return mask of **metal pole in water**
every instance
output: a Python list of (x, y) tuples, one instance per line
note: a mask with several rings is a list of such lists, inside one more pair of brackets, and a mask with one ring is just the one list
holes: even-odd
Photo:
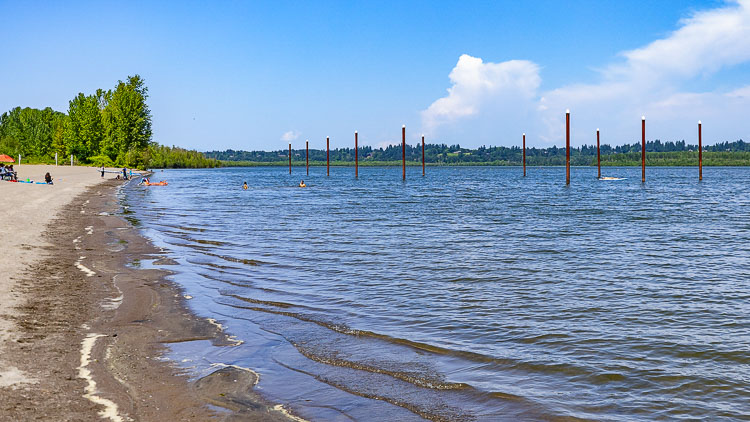
[(358, 178), (358, 133), (359, 132), (355, 131), (355, 147), (354, 151), (355, 159), (355, 178)]
[(425, 176), (425, 146), (424, 133), (422, 136), (422, 171), (423, 169), (422, 175)]
[(327, 137), (326, 140), (326, 147), (327, 155), (326, 153), (327, 159), (327, 176), (330, 176), (330, 154), (329, 137)]
[(570, 185), (570, 111), (566, 109), (566, 185)]
[(702, 181), (702, 125), (700, 119), (698, 122), (698, 139), (699, 155), (698, 153), (699, 161), (699, 181)]
[(601, 179), (601, 174), (600, 153), (600, 132), (598, 127), (597, 130), (597, 159), (598, 175), (598, 179)]
[(309, 175), (309, 140), (306, 140), (306, 175), (310, 176)]
[(290, 176), (292, 172), (292, 154), (291, 143), (289, 143), (289, 172)]
[(402, 179), (404, 180), (406, 179), (405, 166), (405, 125), (402, 125)]
[(645, 183), (646, 177), (645, 175), (646, 149), (645, 124), (645, 116), (642, 116), (642, 183)]
[(522, 154), (523, 170), (523, 176), (526, 177), (526, 148), (525, 137), (525, 133), (523, 133), (523, 150)]

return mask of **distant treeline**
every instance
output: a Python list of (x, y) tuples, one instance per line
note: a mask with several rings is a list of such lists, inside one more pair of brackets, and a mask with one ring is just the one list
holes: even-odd
[[(474, 149), (463, 148), (459, 145), (425, 144), (425, 162), (432, 165), (522, 165), (522, 147), (481, 147)], [(698, 157), (698, 147), (681, 141), (665, 142), (654, 140), (646, 143), (647, 164), (658, 166), (677, 166), (696, 165)], [(741, 140), (731, 142), (723, 142), (704, 147), (704, 166), (750, 166), (750, 144)], [(221, 160), (223, 165), (284, 165), (288, 163), (288, 150), (266, 151), (243, 151), (227, 150), (205, 152), (206, 157)], [(601, 146), (602, 166), (623, 166), (640, 165), (641, 143), (612, 146), (606, 144)], [(383, 148), (361, 147), (357, 153), (360, 166), (401, 164), (402, 153), (400, 144)], [(554, 166), (565, 165), (565, 148), (553, 146), (546, 148), (527, 148), (526, 163), (530, 166)], [(571, 148), (571, 164), (578, 166), (596, 165), (596, 145)], [(352, 165), (354, 161), (354, 148), (338, 148), (330, 150), (330, 160), (332, 165)], [(406, 164), (413, 165), (421, 164), (421, 146), (406, 145)], [(326, 163), (326, 150), (310, 149), (310, 165), (320, 165)], [(294, 164), (304, 163), (306, 151), (302, 149), (292, 149), (292, 159)]]
[(198, 151), (189, 151), (179, 148), (162, 146), (152, 141), (151, 113), (147, 104), (148, 90), (140, 76), (129, 76), (125, 82), (119, 81), (113, 90), (98, 89), (94, 94), (88, 95), (80, 93), (70, 101), (67, 114), (47, 108), (43, 110), (17, 107), (0, 115), (0, 154), (7, 154), (16, 157), (20, 154), (26, 163), (54, 163), (56, 153), (61, 162), (67, 162), (68, 156), (73, 155), (76, 162), (85, 164), (141, 168), (164, 167), (216, 167), (219, 163), (215, 160), (208, 159)]

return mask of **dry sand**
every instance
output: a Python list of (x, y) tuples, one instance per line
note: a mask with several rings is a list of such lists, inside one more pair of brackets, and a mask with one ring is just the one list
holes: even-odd
[[(21, 165), (14, 166), (20, 180), (43, 181), (45, 173), (49, 172), (53, 178), (54, 186), (0, 181), (0, 200), (3, 205), (0, 214), (3, 224), (3, 252), (0, 257), (0, 352), (6, 342), (13, 339), (15, 330), (9, 317), (16, 314), (15, 308), (20, 304), (18, 292), (14, 287), (17, 279), (40, 255), (34, 251), (45, 245), (43, 234), (47, 225), (56, 214), (87, 188), (104, 180), (95, 168), (45, 165)], [(34, 380), (29, 378), (18, 369), (4, 364), (0, 357), (0, 386), (6, 386), (21, 382)]]

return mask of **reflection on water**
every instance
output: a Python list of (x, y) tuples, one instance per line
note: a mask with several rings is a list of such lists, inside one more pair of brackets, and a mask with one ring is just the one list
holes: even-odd
[[(230, 348), (216, 348), (200, 342), (173, 346), (174, 354), (199, 372), (218, 362), (252, 368), (261, 374), (260, 392), (311, 420), (463, 420), (567, 419), (652, 420), (658, 418), (735, 419), (747, 414), (750, 391), (750, 285), (750, 222), (745, 211), (750, 203), (750, 169), (706, 168), (699, 184), (695, 168), (652, 168), (645, 185), (640, 184), (640, 168), (606, 168), (604, 174), (626, 180), (598, 182), (595, 169), (573, 168), (572, 186), (564, 187), (564, 168), (529, 168), (526, 179), (517, 168), (434, 168), (422, 179), (421, 168), (410, 169), (406, 183), (400, 181), (400, 169), (366, 167), (355, 180), (351, 168), (311, 169), (306, 189), (294, 188), (301, 177), (276, 168), (163, 171), (169, 187), (156, 190), (131, 185), (125, 199), (144, 232), (176, 262), (173, 278), (194, 298), (188, 303), (198, 314), (217, 319), (244, 344)], [(246, 179), (251, 189), (240, 189)]]

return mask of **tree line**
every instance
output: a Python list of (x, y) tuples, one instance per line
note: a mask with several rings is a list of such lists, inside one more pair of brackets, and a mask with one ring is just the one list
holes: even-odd
[(56, 154), (63, 162), (71, 155), (81, 164), (113, 166), (126, 166), (135, 168), (168, 167), (214, 167), (219, 164), (216, 160), (208, 159), (201, 153), (174, 147), (161, 146), (152, 141), (152, 116), (147, 103), (148, 91), (144, 81), (138, 74), (117, 83), (113, 89), (107, 90), (97, 89), (95, 93), (87, 95), (80, 93), (70, 101), (67, 113), (56, 111), (48, 107), (43, 110), (17, 107), (0, 115), (0, 154), (7, 154), (15, 157), (21, 155), (26, 163), (54, 163)]
[[(522, 147), (489, 147), (483, 146), (475, 149), (463, 148), (459, 145), (425, 144), (425, 162), (434, 165), (522, 165)], [(698, 148), (683, 141), (665, 142), (655, 140), (646, 142), (647, 165), (693, 165), (697, 162)], [(229, 149), (224, 151), (210, 151), (205, 153), (206, 157), (221, 160), (224, 165), (282, 165), (288, 162), (290, 152), (286, 149), (271, 151), (246, 151)], [(704, 147), (704, 165), (750, 165), (750, 143), (739, 140), (732, 142), (722, 142)], [(640, 165), (641, 143), (616, 146), (605, 144), (600, 146), (602, 165), (624, 166)], [(401, 145), (392, 145), (384, 148), (360, 147), (357, 152), (360, 165), (384, 165), (400, 163), (402, 159)], [(566, 149), (553, 146), (546, 148), (526, 148), (526, 164), (532, 166), (557, 166), (565, 164)], [(597, 148), (594, 144), (571, 148), (571, 164), (579, 166), (596, 165)], [(338, 148), (330, 150), (330, 162), (335, 165), (350, 165), (354, 163), (354, 148)], [(421, 164), (422, 154), (421, 146), (406, 145), (406, 160), (409, 165)], [(310, 163), (317, 165), (326, 163), (326, 150), (310, 149)], [(298, 164), (305, 161), (306, 149), (292, 149), (292, 161)]]

